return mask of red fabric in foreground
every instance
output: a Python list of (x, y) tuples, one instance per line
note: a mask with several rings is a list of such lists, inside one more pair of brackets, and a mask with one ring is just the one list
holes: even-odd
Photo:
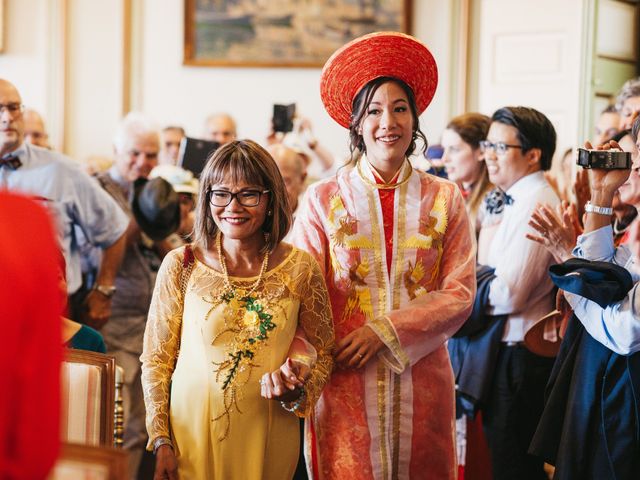
[(466, 464), (464, 468), (464, 480), (492, 480), (492, 475), (490, 453), (483, 430), (482, 419), (482, 415), (480, 411), (474, 420), (468, 419), (467, 424), (467, 447)]
[(49, 216), (43, 208), (27, 198), (0, 192), (0, 293), (2, 340), (0, 347), (0, 418), (0, 479), (7, 480), (46, 478), (58, 454), (59, 446), (60, 388), (60, 364), (62, 355), (61, 322), (60, 314), (63, 295), (60, 289), (58, 270), (58, 250)]

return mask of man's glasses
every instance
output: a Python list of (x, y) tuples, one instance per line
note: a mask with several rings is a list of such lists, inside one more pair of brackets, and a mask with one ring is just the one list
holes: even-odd
[(6, 110), (11, 116), (15, 115), (24, 111), (24, 105), (19, 103), (9, 103), (7, 104), (0, 104), (0, 116)]
[(152, 161), (157, 159), (158, 157), (158, 152), (147, 152), (141, 151), (134, 149), (132, 149), (127, 152), (129, 156), (133, 157), (137, 157), (136, 158), (142, 154), (144, 154), (146, 158), (147, 159)]
[(479, 142), (480, 150), (483, 153), (495, 152), (498, 155), (505, 155), (509, 148), (522, 148), (522, 145), (516, 145), (508, 144), (501, 142), (493, 143), (487, 140)]
[(218, 207), (225, 207), (229, 205), (234, 197), (240, 205), (247, 207), (255, 207), (260, 203), (262, 194), (269, 193), (269, 190), (244, 190), (234, 193), (224, 190), (210, 190), (209, 193), (211, 205)]

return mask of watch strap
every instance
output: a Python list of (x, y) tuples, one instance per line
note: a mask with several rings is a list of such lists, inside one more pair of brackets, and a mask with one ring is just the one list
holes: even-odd
[(594, 205), (589, 202), (587, 202), (585, 206), (585, 212), (590, 213), (596, 213), (602, 215), (607, 215), (609, 216), (613, 214), (613, 208), (611, 207), (604, 207), (596, 205)]

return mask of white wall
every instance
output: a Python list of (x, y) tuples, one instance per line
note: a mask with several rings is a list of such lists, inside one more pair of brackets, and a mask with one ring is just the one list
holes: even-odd
[(66, 0), (68, 5), (67, 26), (67, 79), (65, 145), (66, 153), (79, 160), (83, 160), (92, 155), (110, 156), (112, 151), (112, 137), (122, 112), (122, 59), (123, 55), (122, 38), (122, 2), (115, 1), (77, 0)]
[[(13, 82), (21, 92), (24, 102), (44, 114), (50, 130), (64, 132), (54, 136), (53, 145), (81, 161), (92, 155), (111, 156), (111, 138), (122, 112), (123, 92), (123, 0), (5, 0), (7, 17), (5, 21), (7, 43), (5, 53), (0, 54), (0, 76)], [(324, 111), (319, 96), (320, 68), (232, 68), (183, 66), (182, 59), (184, 2), (173, 0), (132, 0), (136, 12), (134, 17), (131, 81), (131, 108), (144, 111), (161, 126), (170, 123), (182, 124), (191, 135), (199, 136), (205, 116), (216, 111), (230, 111), (237, 119), (240, 136), (262, 141), (266, 135), (273, 103), (296, 102), (301, 113), (311, 119), (317, 136), (336, 156), (347, 153), (347, 132), (332, 121)], [(440, 83), (432, 104), (422, 119), (422, 127), (431, 142), (436, 142), (447, 120), (451, 3), (447, 0), (414, 0), (414, 19), (413, 34), (431, 48), (439, 67)], [(53, 40), (53, 48), (66, 46), (63, 57), (67, 59), (66, 69), (61, 73), (50, 50)], [(63, 89), (51, 78), (62, 74), (66, 80)], [(56, 29), (64, 27), (62, 40), (52, 39)], [(55, 18), (62, 11), (64, 19)]]
[[(346, 130), (338, 126), (325, 112), (320, 99), (319, 90), (320, 68), (234, 68), (182, 66), (183, 4), (172, 0), (146, 0), (144, 12), (143, 68), (142, 109), (162, 124), (182, 124), (190, 134), (196, 136), (202, 133), (202, 124), (207, 115), (219, 111), (230, 112), (238, 120), (239, 136), (263, 141), (267, 133), (274, 103), (297, 103), (298, 111), (312, 120), (316, 135), (336, 156), (344, 156), (348, 151), (348, 136)], [(446, 119), (448, 56), (450, 2), (446, 0), (415, 1), (414, 14), (415, 22), (413, 33), (432, 49), (441, 73), (441, 82), (431, 107), (423, 119), (423, 127), (429, 139), (437, 139)]]
[(46, 79), (47, 75), (47, 58), (48, 28), (47, 22), (48, 12), (47, 4), (42, 0), (13, 0), (5, 2), (4, 34), (5, 44), (4, 52), (0, 54), (0, 77), (8, 79), (18, 86), (23, 98), (23, 102), (28, 106), (44, 112), (48, 109), (48, 95)]

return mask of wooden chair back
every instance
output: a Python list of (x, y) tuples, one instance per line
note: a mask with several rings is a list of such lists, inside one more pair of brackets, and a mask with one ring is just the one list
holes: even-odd
[(61, 422), (61, 438), (63, 442), (97, 446), (113, 447), (114, 439), (115, 362), (115, 358), (109, 355), (88, 351), (68, 349), (65, 354), (65, 358), (62, 365), (61, 400), (62, 407)]
[(121, 480), (127, 478), (127, 451), (110, 447), (99, 447), (79, 444), (63, 443), (60, 455), (47, 480)]

